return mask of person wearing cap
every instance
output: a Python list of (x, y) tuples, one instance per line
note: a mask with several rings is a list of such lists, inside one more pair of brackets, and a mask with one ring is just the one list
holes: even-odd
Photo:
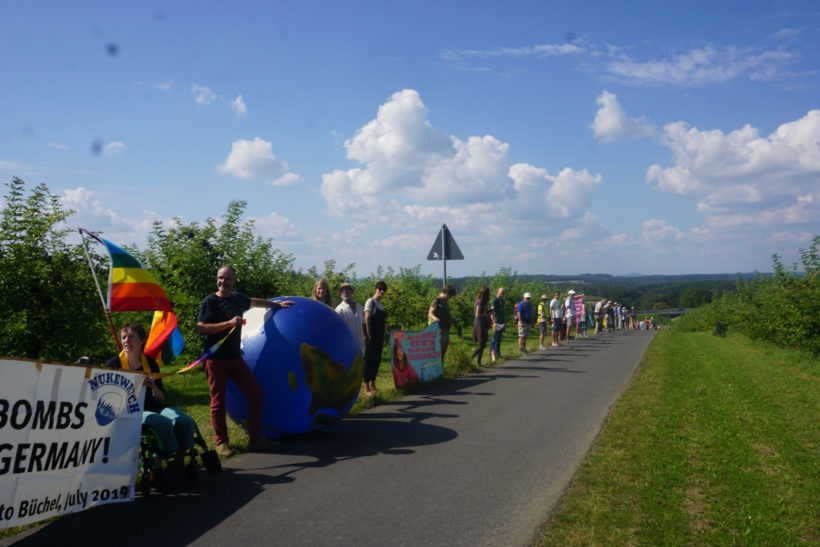
[(432, 302), (428, 310), (428, 324), (438, 321), (440, 329), (441, 351), (441, 361), (443, 366), (447, 349), (449, 345), (449, 339), (450, 329), (452, 325), (452, 318), (449, 306), (449, 299), (456, 295), (456, 290), (453, 286), (448, 284), (442, 288), (440, 294)]
[[(582, 302), (585, 295), (579, 295), (573, 290), (569, 290), (565, 302), (566, 334), (567, 342), (574, 342), (578, 334), (578, 327), (580, 318), (579, 313), (579, 300)], [(575, 337), (571, 336), (571, 329), (575, 327)]]
[(355, 289), (350, 283), (345, 282), (340, 284), (338, 290), (341, 300), (340, 304), (335, 309), (335, 310), (352, 331), (362, 351), (364, 351), (364, 312), (363, 307), (356, 302), (353, 297)]
[(539, 350), (545, 350), (544, 340), (549, 322), (548, 323), (549, 313), (549, 306), (547, 294), (541, 294), (540, 301), (537, 307), (537, 322), (539, 329)]
[(523, 296), (523, 300), (516, 305), (515, 312), (515, 317), (517, 321), (518, 329), (518, 340), (520, 353), (525, 356), (529, 353), (526, 348), (526, 339), (531, 329), (533, 318), (533, 310), (530, 301), (532, 294), (526, 291)]
[(559, 339), (561, 331), (563, 327), (563, 310), (561, 304), (559, 291), (555, 291), (549, 305), (550, 317), (552, 324), (552, 340), (551, 347), (560, 347)]

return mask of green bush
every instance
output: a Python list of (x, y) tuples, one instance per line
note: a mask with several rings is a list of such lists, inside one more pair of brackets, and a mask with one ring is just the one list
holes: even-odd
[(796, 264), (789, 268), (784, 266), (778, 255), (773, 256), (774, 273), (770, 276), (759, 275), (756, 279), (738, 282), (736, 291), (724, 294), (707, 305), (702, 306), (680, 318), (675, 327), (684, 331), (711, 331), (718, 321), (723, 322), (728, 328), (744, 334), (754, 339), (767, 341), (779, 346), (806, 350), (815, 354), (820, 354), (820, 286), (820, 257), (818, 250), (820, 239), (820, 235), (814, 237), (810, 247), (800, 250), (802, 273)]

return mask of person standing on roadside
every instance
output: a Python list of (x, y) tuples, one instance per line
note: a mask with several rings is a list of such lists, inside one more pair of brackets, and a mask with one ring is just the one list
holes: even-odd
[(564, 303), (564, 313), (566, 333), (566, 342), (572, 342), (576, 339), (571, 334), (572, 328), (575, 327), (577, 331), (576, 314), (573, 299), (575, 292), (574, 290), (569, 290)]
[(241, 331), (243, 323), (242, 314), (252, 307), (281, 309), (293, 306), (293, 301), (271, 301), (260, 298), (250, 298), (234, 290), (238, 278), (233, 267), (226, 265), (219, 268), (217, 276), (217, 291), (205, 297), (200, 306), (197, 321), (197, 332), (205, 337), (204, 346), (206, 351), (225, 338), (220, 347), (204, 363), (210, 390), (210, 407), (211, 423), (214, 430), (217, 454), (226, 458), (234, 453), (228, 445), (228, 433), (226, 419), (226, 390), (228, 379), (233, 380), (248, 400), (248, 419), (249, 449), (255, 451), (272, 449), (277, 445), (264, 437), (262, 431), (262, 417), (264, 392), (241, 355)]
[(602, 334), (603, 330), (603, 316), (607, 301), (606, 299), (600, 299), (596, 304), (594, 308), (595, 320), (595, 333), (598, 335)]
[(503, 287), (499, 287), (496, 292), (496, 296), (492, 301), (489, 311), (493, 327), (493, 333), (491, 343), (491, 361), (502, 358), (501, 351), (501, 343), (506, 324), (505, 304), (504, 300), (505, 290)]
[(530, 301), (531, 297), (531, 293), (527, 292), (523, 294), (523, 300), (516, 305), (515, 314), (518, 327), (518, 334), (519, 350), (522, 355), (526, 355), (529, 353), (526, 347), (526, 340), (531, 328), (533, 320), (533, 310)]
[(339, 293), (341, 301), (335, 310), (349, 327), (353, 333), (360, 348), (364, 352), (364, 312), (363, 307), (356, 302), (353, 297), (355, 289), (351, 284), (344, 282), (339, 287)]
[(449, 299), (456, 295), (456, 289), (451, 285), (446, 285), (441, 290), (440, 294), (432, 302), (428, 311), (428, 324), (432, 324), (432, 322), (438, 321), (441, 335), (441, 358), (442, 366), (444, 366), (446, 352), (449, 345), (449, 341), (450, 329), (452, 325), (452, 318), (449, 306)]
[(545, 350), (544, 341), (548, 326), (549, 326), (549, 309), (548, 298), (546, 294), (541, 294), (540, 301), (537, 307), (537, 322), (539, 329), (539, 350)]
[(549, 307), (550, 309), (550, 317), (552, 321), (552, 340), (551, 347), (559, 347), (560, 345), (559, 341), (561, 332), (563, 327), (563, 313), (559, 291), (555, 291)]
[(326, 304), (328, 307), (333, 308), (333, 303), (330, 289), (327, 280), (323, 278), (318, 278), (314, 284), (312, 291), (312, 299)]
[(482, 285), (473, 304), (474, 320), (472, 335), (474, 342), (478, 343), (477, 347), (473, 352), (471, 357), (477, 358), (477, 366), (481, 368), (483, 352), (486, 346), (488, 339), (489, 317), (487, 313), (487, 307), (489, 300), (489, 288)]
[(376, 389), (375, 382), (380, 365), (386, 329), (387, 313), (381, 301), (387, 290), (387, 284), (381, 279), (375, 285), (373, 296), (366, 301), (364, 309), (365, 315), (365, 349), (364, 358), (365, 362), (363, 380), (366, 396), (375, 396)]

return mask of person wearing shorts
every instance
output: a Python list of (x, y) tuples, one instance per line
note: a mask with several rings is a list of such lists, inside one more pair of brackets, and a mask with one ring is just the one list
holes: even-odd
[(531, 328), (533, 317), (533, 310), (530, 301), (532, 294), (528, 292), (524, 294), (523, 300), (516, 305), (515, 314), (518, 326), (519, 352), (523, 355), (529, 354), (526, 348), (526, 339), (529, 334)]

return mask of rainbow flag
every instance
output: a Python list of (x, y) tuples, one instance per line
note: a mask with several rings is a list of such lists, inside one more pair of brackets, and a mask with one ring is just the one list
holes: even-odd
[(184, 347), (184, 340), (178, 327), (176, 315), (172, 311), (156, 310), (146, 344), (145, 353), (154, 358), (161, 367), (172, 363), (176, 356), (180, 354)]
[(155, 311), (144, 353), (155, 359), (160, 366), (170, 364), (184, 347), (184, 341), (178, 328), (177, 319), (172, 306), (165, 293), (152, 274), (141, 265), (138, 260), (117, 245), (85, 230), (81, 230), (82, 234), (90, 237), (106, 247), (111, 261), (109, 276), (107, 308), (111, 311)]

